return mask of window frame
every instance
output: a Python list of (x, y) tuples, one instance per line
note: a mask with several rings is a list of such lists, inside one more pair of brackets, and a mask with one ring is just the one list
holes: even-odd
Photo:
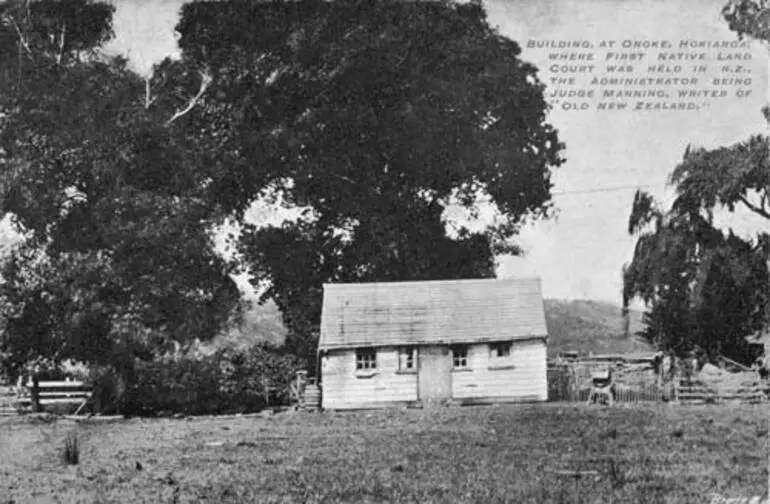
[[(418, 357), (419, 354), (417, 346), (403, 346), (398, 348), (398, 373), (409, 374), (417, 373)], [(411, 364), (411, 366), (407, 366), (406, 364)]]
[(489, 344), (489, 361), (488, 370), (510, 370), (515, 368), (512, 361), (513, 353), (513, 341), (497, 341)]
[(491, 357), (496, 360), (509, 359), (512, 353), (512, 346), (513, 346), (511, 341), (498, 341), (489, 344), (490, 354)]
[(355, 360), (356, 366), (355, 370), (357, 376), (371, 376), (378, 373), (377, 360), (377, 347), (361, 347), (355, 349)]
[(469, 354), (469, 345), (465, 344), (450, 345), (450, 349), (452, 360), (452, 367), (453, 371), (459, 371), (470, 370), (468, 354)]

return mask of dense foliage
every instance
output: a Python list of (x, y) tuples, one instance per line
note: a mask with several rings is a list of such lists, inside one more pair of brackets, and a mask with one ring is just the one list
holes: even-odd
[[(287, 207), (305, 210), (301, 219), (278, 226), (247, 226), (238, 247), (257, 287), (280, 308), (290, 332), (288, 342), (295, 351), (308, 356), (315, 350), (323, 283), (480, 277), (494, 277), (495, 253), (519, 253), (512, 239), (525, 219), (547, 217), (550, 212), (551, 170), (562, 163), (556, 131), (545, 121), (546, 105), (535, 67), (520, 60), (520, 46), (491, 29), (480, 3), (339, 1), (331, 2), (240, 3), (200, 2), (184, 6), (178, 28), (183, 58), (190, 65), (205, 68), (214, 78), (200, 113), (184, 119), (219, 139), (220, 162), (228, 166), (240, 192), (233, 194), (233, 206), (241, 207), (262, 189)], [(486, 203), (501, 215), (495, 224), (476, 232), (463, 228), (448, 234), (443, 212), (453, 201), (477, 213)]]
[[(315, 2), (197, 2), (184, 5), (179, 23), (181, 59), (161, 61), (146, 77), (132, 72), (124, 59), (104, 56), (99, 48), (112, 37), (112, 6), (86, 0), (43, 0), (29, 4), (12, 0), (0, 6), (0, 75), (2, 124), (0, 128), (0, 212), (12, 216), (27, 239), (4, 265), (1, 308), (8, 323), (0, 349), (16, 367), (38, 355), (55, 361), (70, 358), (102, 366), (117, 366), (125, 386), (135, 378), (134, 360), (150, 360), (195, 340), (211, 339), (238, 315), (239, 293), (231, 278), (237, 266), (214, 251), (213, 232), (229, 218), (243, 226), (238, 251), (254, 282), (278, 306), (289, 329), (288, 348), (313, 364), (323, 283), (495, 276), (495, 254), (520, 252), (513, 239), (524, 221), (550, 216), (551, 171), (562, 163), (560, 141), (545, 117), (547, 108), (535, 67), (519, 59), (520, 47), (491, 28), (480, 3), (355, 1)], [(303, 211), (302, 218), (277, 226), (244, 225), (245, 212), (259, 199)], [(499, 213), (496, 222), (477, 232), (464, 227), (448, 233), (443, 211), (454, 202), (477, 214), (485, 205)]]
[[(142, 362), (137, 369), (137, 379), (119, 398), (115, 405), (116, 410), (126, 415), (189, 414), (211, 414), (242, 413), (259, 411), (266, 407), (290, 403), (289, 389), (290, 383), (304, 364), (296, 357), (266, 345), (257, 345), (246, 349), (224, 349), (210, 355), (191, 355), (175, 358), (165, 358), (150, 362)], [(103, 407), (110, 406), (105, 400)]]
[(629, 223), (629, 232), (638, 238), (632, 262), (624, 268), (624, 300), (626, 307), (634, 297), (643, 300), (650, 308), (644, 319), (646, 327), (642, 334), (658, 348), (683, 357), (696, 351), (709, 360), (721, 355), (749, 364), (756, 355), (745, 339), (760, 330), (766, 322), (765, 310), (770, 294), (767, 260), (770, 249), (764, 234), (756, 240), (741, 238), (728, 229), (726, 233), (715, 228), (710, 210), (703, 210), (701, 203), (688, 198), (686, 189), (681, 189), (679, 197), (668, 212), (661, 211), (649, 195), (640, 192), (636, 195)]
[(99, 55), (100, 46), (112, 36), (112, 6), (83, 0), (43, 1), (29, 4), (10, 2), (0, 5), (0, 85), (5, 90), (0, 100), (3, 122), (0, 133), (2, 179), (0, 210), (12, 218), (26, 238), (3, 266), (2, 311), (7, 323), (1, 349), (7, 357), (11, 375), (24, 362), (38, 356), (58, 360), (70, 358), (101, 365), (119, 361), (129, 368), (134, 358), (150, 358), (196, 339), (211, 339), (237, 313), (240, 293), (229, 275), (234, 269), (215, 252), (212, 230), (223, 217), (215, 202), (205, 199), (205, 167), (186, 138), (166, 125), (181, 101), (168, 98), (148, 106), (145, 81), (128, 69), (125, 60)]

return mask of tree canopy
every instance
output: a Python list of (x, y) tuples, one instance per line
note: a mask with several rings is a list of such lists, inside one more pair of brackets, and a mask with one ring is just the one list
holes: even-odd
[(664, 213), (647, 193), (637, 192), (629, 221), (629, 233), (638, 237), (632, 261), (624, 269), (624, 306), (628, 306), (631, 299), (640, 298), (650, 309), (645, 315), (646, 328), (642, 335), (662, 350), (684, 357), (694, 351), (703, 352), (710, 360), (723, 355), (738, 361), (750, 361), (753, 356), (745, 338), (759, 330), (765, 322), (764, 307), (770, 294), (766, 261), (768, 249), (764, 241), (748, 240), (735, 235), (730, 229), (725, 233), (715, 228), (709, 212), (703, 210), (698, 201), (687, 200), (683, 190), (670, 210)]
[[(494, 276), (494, 253), (518, 253), (512, 239), (525, 219), (548, 217), (551, 209), (551, 170), (563, 162), (556, 131), (546, 121), (547, 107), (535, 67), (520, 59), (520, 46), (491, 29), (481, 4), (341, 1), (332, 2), (238, 3), (200, 2), (184, 6), (178, 28), (183, 58), (215, 76), (201, 116), (190, 116), (189, 121), (205, 118), (223, 139), (224, 151), (243, 161), (235, 172), (245, 203), (266, 187), (289, 207), (305, 208), (304, 218), (278, 226), (246, 227), (238, 247), (258, 287), (265, 287), (263, 299), (273, 299), (282, 311), (293, 340), (307, 352), (316, 350), (312, 332), (319, 324), (322, 283), (481, 277)], [(452, 201), (475, 211), (487, 203), (502, 215), (497, 224), (475, 233), (464, 227), (451, 234), (447, 232), (443, 212)]]
[(105, 57), (98, 49), (112, 36), (112, 6), (80, 0), (42, 1), (29, 4), (5, 3), (0, 10), (0, 57), (2, 61), (0, 110), (3, 114), (0, 141), (4, 177), (0, 194), (3, 215), (10, 215), (26, 238), (4, 265), (1, 292), (7, 325), (2, 344), (12, 367), (32, 357), (69, 358), (102, 364), (155, 354), (178, 344), (212, 337), (225, 325), (238, 306), (240, 293), (229, 275), (233, 268), (215, 252), (211, 230), (223, 217), (215, 202), (206, 199), (205, 169), (188, 139), (166, 125), (181, 100), (168, 98), (148, 108), (145, 82), (127, 68), (125, 59)]
[[(546, 120), (547, 107), (536, 68), (522, 60), (520, 47), (490, 27), (481, 3), (353, 1), (317, 2), (196, 2), (184, 5), (178, 25), (181, 59), (161, 61), (147, 78), (132, 73), (123, 59), (105, 57), (98, 49), (112, 34), (110, 6), (85, 0), (39, 1), (30, 12), (17, 3), (3, 4), (0, 38), (2, 86), (14, 90), (2, 99), (3, 213), (12, 214), (28, 238), (7, 263), (2, 290), (10, 323), (5, 342), (26, 352), (30, 341), (57, 341), (49, 346), (96, 362), (116, 351), (153, 354), (172, 343), (210, 337), (225, 325), (239, 303), (230, 275), (236, 266), (214, 252), (212, 230), (230, 217), (243, 226), (236, 249), (254, 284), (279, 306), (290, 331), (289, 348), (305, 357), (314, 354), (323, 283), (495, 276), (495, 254), (520, 253), (514, 239), (523, 222), (551, 216), (551, 174), (563, 161), (557, 132)], [(248, 225), (243, 219), (252, 204), (258, 200), (302, 211), (302, 217), (274, 226)], [(497, 221), (478, 231), (464, 226), (448, 230), (444, 211), (454, 203), (477, 214), (488, 208), (497, 211)], [(91, 356), (85, 348), (104, 349)]]

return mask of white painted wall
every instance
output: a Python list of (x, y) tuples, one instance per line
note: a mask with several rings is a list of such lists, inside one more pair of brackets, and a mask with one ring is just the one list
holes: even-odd
[[(452, 371), (452, 394), (454, 399), (471, 399), (476, 398), (510, 400), (524, 399), (547, 400), (547, 380), (546, 345), (542, 340), (514, 341), (509, 358), (494, 358), (490, 356), (489, 346), (485, 344), (471, 345), (469, 349), (469, 371)], [(379, 348), (377, 352), (377, 371), (372, 377), (359, 377), (356, 372), (356, 358), (354, 350), (332, 351), (321, 362), (322, 381), (322, 407), (328, 409), (353, 409), (387, 405), (394, 402), (408, 402), (418, 400), (418, 376), (414, 374), (402, 374), (398, 372), (398, 353), (396, 348)]]
[(547, 378), (546, 345), (542, 340), (514, 341), (508, 358), (491, 358), (489, 346), (485, 344), (472, 345), (468, 352), (468, 363), (469, 371), (453, 371), (452, 380), (453, 398), (458, 399), (483, 398), (499, 398), (503, 399), (532, 398), (543, 401), (547, 400)]
[(358, 377), (356, 373), (356, 359), (355, 350), (332, 351), (321, 361), (322, 385), (322, 408), (327, 409), (352, 409), (397, 402), (417, 401), (417, 373), (398, 374), (398, 351), (394, 348), (379, 348), (377, 352), (377, 366), (376, 374), (367, 378)]

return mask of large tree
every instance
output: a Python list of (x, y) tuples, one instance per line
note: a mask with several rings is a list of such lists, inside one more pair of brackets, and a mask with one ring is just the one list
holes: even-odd
[[(176, 120), (187, 112), (189, 99), (163, 88), (163, 96), (152, 96), (148, 83), (129, 69), (124, 59), (107, 57), (98, 50), (112, 36), (112, 6), (80, 0), (42, 1), (28, 3), (16, 2), (0, 4), (0, 109), (3, 118), (0, 133), (2, 179), (0, 209), (11, 216), (25, 239), (4, 266), (2, 287), (3, 311), (8, 321), (1, 347), (13, 367), (31, 358), (73, 359), (129, 367), (133, 357), (150, 357), (175, 345), (215, 336), (238, 307), (239, 292), (230, 276), (233, 268), (215, 252), (212, 231), (225, 215), (213, 197), (209, 197), (209, 175), (214, 169), (187, 134), (174, 128)], [(176, 74), (177, 82), (197, 75), (196, 70), (180, 66)]]
[[(237, 303), (229, 264), (213, 253), (210, 230), (229, 216), (241, 221), (249, 207), (260, 198), (304, 211), (301, 219), (265, 229), (246, 225), (238, 246), (253, 282), (278, 304), (291, 331), (290, 346), (304, 356), (314, 352), (323, 282), (477, 277), (494, 275), (494, 254), (519, 252), (512, 240), (524, 221), (550, 215), (551, 170), (562, 163), (562, 146), (545, 118), (547, 108), (535, 68), (520, 59), (520, 46), (490, 28), (481, 4), (337, 1), (333, 2), (197, 2), (184, 6), (179, 24), (181, 61), (165, 60), (143, 79), (128, 70), (124, 60), (99, 57), (94, 50), (110, 35), (109, 14), (85, 25), (96, 31), (85, 43), (68, 46), (67, 32), (78, 22), (112, 12), (80, 0), (46, 3), (46, 15), (10, 6), (3, 16), (3, 80), (15, 90), (5, 102), (3, 211), (12, 213), (30, 238), (7, 265), (5, 287), (14, 341), (27, 341), (25, 333), (49, 339), (72, 327), (105, 343), (103, 353), (152, 351), (172, 342), (213, 335)], [(481, 231), (447, 232), (444, 211), (452, 202), (478, 213), (484, 205), (499, 212), (499, 220)], [(101, 348), (91, 340), (85, 346), (67, 338), (55, 348)], [(58, 10), (67, 4), (81, 9), (74, 22)], [(38, 48), (35, 28), (43, 25)]]
[(638, 238), (632, 261), (624, 269), (624, 306), (637, 297), (650, 307), (645, 316), (646, 327), (642, 334), (659, 349), (684, 357), (697, 349), (713, 360), (722, 355), (747, 363), (753, 356), (745, 338), (762, 327), (765, 320), (763, 308), (770, 292), (765, 259), (769, 250), (765, 240), (745, 240), (729, 230), (725, 233), (715, 228), (711, 212), (703, 210), (698, 200), (689, 199), (682, 192), (669, 211), (662, 211), (648, 194), (637, 192), (629, 221), (629, 232)]
[[(556, 132), (546, 121), (547, 107), (535, 67), (520, 59), (521, 47), (491, 28), (480, 2), (400, 2), (339, 0), (332, 2), (198, 2), (184, 6), (178, 28), (183, 61), (205, 69), (213, 79), (197, 110), (180, 121), (180, 128), (196, 129), (219, 139), (218, 160), (239, 192), (230, 195), (233, 210), (242, 210), (262, 191), (289, 208), (305, 209), (303, 217), (279, 226), (245, 227), (238, 247), (257, 287), (264, 288), (263, 298), (276, 301), (290, 330), (289, 345), (306, 356), (314, 353), (323, 283), (480, 277), (494, 277), (494, 254), (519, 252), (512, 239), (525, 219), (547, 217), (551, 209), (551, 170), (563, 162)], [(479, 232), (464, 228), (449, 234), (443, 212), (452, 202), (477, 212), (485, 204), (499, 212), (499, 221)]]

